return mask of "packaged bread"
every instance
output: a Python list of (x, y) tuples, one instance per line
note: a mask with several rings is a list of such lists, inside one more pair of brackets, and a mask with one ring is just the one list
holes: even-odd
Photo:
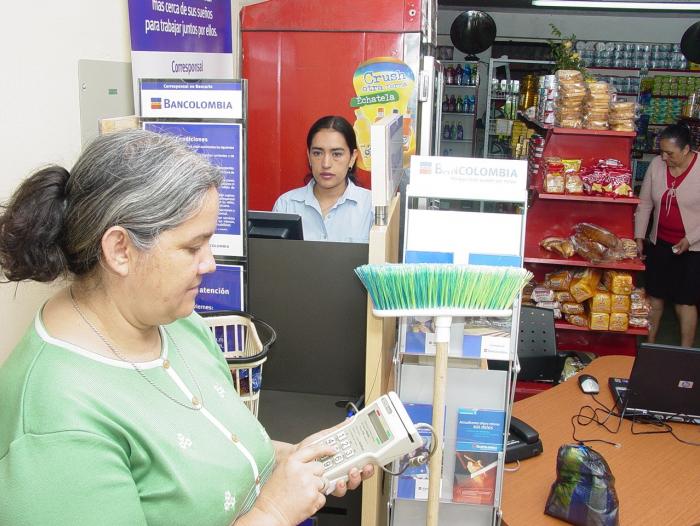
[(633, 287), (632, 275), (627, 272), (611, 270), (605, 272), (603, 279), (603, 283), (609, 291), (615, 294), (621, 294), (630, 295), (632, 291)]
[(651, 306), (647, 299), (640, 301), (631, 301), (630, 306), (629, 312), (631, 316), (640, 317), (648, 317), (651, 312)]
[(598, 312), (611, 313), (611, 294), (606, 291), (597, 290), (593, 296), (588, 300), (589, 304), (589, 309), (594, 312)]
[(561, 310), (564, 315), (571, 314), (581, 314), (581, 315), (585, 313), (585, 309), (584, 305), (579, 303), (573, 302), (567, 302), (561, 304)]
[(639, 256), (637, 244), (635, 240), (627, 238), (621, 238), (621, 248), (625, 259), (634, 259)]
[(649, 323), (648, 319), (644, 317), (630, 316), (628, 320), (628, 324), (630, 327), (645, 328), (649, 327)]
[(575, 252), (583, 258), (595, 263), (602, 261), (606, 259), (606, 253), (608, 249), (603, 245), (588, 238), (579, 232), (570, 237)]
[(574, 226), (575, 231), (582, 234), (588, 238), (607, 247), (616, 248), (620, 243), (620, 239), (608, 230), (596, 224), (588, 223), (582, 222), (584, 223), (579, 223)]
[(582, 327), (588, 327), (588, 320), (586, 316), (582, 314), (565, 314), (564, 319), (570, 324)]
[(611, 313), (629, 313), (631, 307), (630, 296), (622, 294), (611, 294)]
[(588, 325), (591, 330), (608, 330), (609, 326), (610, 318), (610, 313), (590, 312), (588, 321), (589, 321)]
[(559, 301), (561, 303), (569, 302), (573, 302), (574, 301), (573, 297), (569, 291), (565, 290), (566, 291), (555, 291), (554, 293), (554, 297), (555, 301)]
[(569, 258), (574, 255), (575, 251), (572, 243), (569, 238), (551, 237), (547, 237), (540, 242), (540, 246), (546, 250), (557, 253), (565, 258)]
[(554, 301), (555, 297), (552, 289), (545, 286), (536, 286), (532, 291), (531, 298), (535, 303)]
[(609, 83), (602, 81), (589, 81), (586, 85), (591, 94), (598, 93), (604, 93), (609, 94)]
[(583, 82), (583, 76), (581, 72), (577, 70), (570, 70), (560, 69), (555, 72), (556, 79), (559, 83), (575, 81), (578, 82)]
[[(583, 194), (583, 181), (581, 177), (578, 173), (565, 173), (565, 193), (572, 194)], [(573, 245), (572, 247), (572, 253), (573, 251)]]
[(640, 287), (636, 287), (634, 288), (633, 288), (630, 294), (630, 298), (632, 302), (638, 301), (642, 301), (646, 299), (646, 296), (645, 289)]
[(616, 312), (609, 315), (609, 325), (608, 329), (611, 331), (627, 331), (629, 324), (629, 317), (627, 313), (622, 313)]
[(571, 271), (565, 270), (554, 271), (545, 275), (544, 285), (554, 291), (569, 291), (573, 276)]
[(561, 304), (559, 302), (553, 301), (545, 301), (541, 302), (537, 302), (536, 305), (537, 307), (552, 310), (559, 309), (561, 308)]
[(599, 269), (588, 268), (578, 276), (572, 280), (569, 290), (577, 303), (581, 303), (590, 298), (593, 297), (597, 290), (598, 285), (601, 279), (602, 273)]
[(544, 190), (546, 193), (559, 194), (563, 194), (565, 190), (565, 178), (563, 173), (554, 173), (548, 172), (545, 176), (545, 181)]

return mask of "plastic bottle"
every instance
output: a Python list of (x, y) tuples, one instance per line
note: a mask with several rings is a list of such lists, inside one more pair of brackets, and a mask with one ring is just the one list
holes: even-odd
[(458, 64), (455, 69), (454, 72), (454, 84), (459, 85), (463, 84), (462, 83), (462, 79), (463, 71), (462, 66)]
[(450, 124), (450, 139), (454, 139), (456, 136), (456, 127), (454, 121)]
[(462, 72), (462, 84), (465, 85), (472, 85), (471, 70), (469, 64), (465, 64), (465, 65)]
[(366, 117), (361, 109), (356, 109), (355, 114), (357, 119), (353, 125), (360, 154), (357, 163), (359, 168), (368, 171), (371, 169), (371, 123)]
[(443, 129), (443, 139), (448, 140), (450, 139), (450, 129), (449, 122), (445, 122)]
[(458, 123), (456, 130), (456, 140), (463, 140), (464, 138), (464, 129), (461, 123), (462, 122)]
[(449, 98), (448, 111), (450, 112), (455, 112), (456, 110), (456, 98), (454, 94)]
[(462, 113), (465, 111), (464, 106), (464, 102), (461, 96), (459, 96), (456, 103), (455, 110), (458, 113)]
[(449, 110), (449, 98), (447, 94), (446, 93), (443, 97), (442, 104), (442, 112), (448, 112)]
[(453, 66), (449, 66), (446, 71), (446, 85), (450, 85), (454, 84), (454, 71), (452, 67)]

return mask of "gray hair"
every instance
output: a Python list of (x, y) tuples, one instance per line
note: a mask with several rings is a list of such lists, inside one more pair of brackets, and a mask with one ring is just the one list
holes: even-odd
[[(98, 137), (83, 152), (70, 173), (56, 166), (44, 168), (25, 181), (15, 194), (0, 220), (0, 257), (5, 276), (10, 280), (29, 279), (48, 282), (63, 274), (86, 275), (101, 261), (101, 237), (112, 226), (124, 227), (136, 247), (143, 251), (153, 247), (161, 233), (178, 226), (191, 217), (201, 208), (206, 192), (213, 187), (218, 188), (223, 181), (220, 171), (181, 140), (175, 137), (143, 130), (126, 130)], [(36, 209), (46, 207), (46, 214)]]

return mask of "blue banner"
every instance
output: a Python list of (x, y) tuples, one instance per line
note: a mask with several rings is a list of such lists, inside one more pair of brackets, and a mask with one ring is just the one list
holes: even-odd
[(219, 215), (216, 232), (210, 241), (210, 245), (215, 256), (242, 257), (244, 254), (242, 224), (243, 219), (241, 178), (242, 174), (242, 159), (241, 155), (242, 135), (242, 125), (237, 123), (187, 123), (145, 122), (144, 128), (155, 132), (172, 134), (182, 138), (196, 151), (208, 159), (211, 163), (220, 167), (224, 177), (224, 181), (219, 189)]
[(214, 273), (205, 275), (200, 285), (198, 294), (195, 300), (195, 311), (200, 313), (233, 310), (244, 311), (243, 267), (239, 265), (222, 265), (218, 264)]
[(128, 0), (132, 51), (155, 51), (213, 53), (232, 53), (231, 8), (231, 0)]

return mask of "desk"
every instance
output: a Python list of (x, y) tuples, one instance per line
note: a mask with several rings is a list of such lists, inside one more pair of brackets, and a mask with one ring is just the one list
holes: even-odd
[[(617, 434), (611, 434), (595, 424), (582, 427), (577, 425), (577, 438), (599, 438), (623, 444), (621, 448), (601, 443), (589, 444), (606, 459), (616, 480), (615, 486), (620, 504), (620, 525), (657, 526), (667, 525), (688, 526), (700, 524), (700, 447), (681, 444), (669, 434), (647, 435), (631, 435), (631, 421), (624, 419)], [(580, 407), (587, 404), (595, 405), (591, 398), (580, 391), (575, 377), (548, 390), (514, 404), (513, 414), (535, 428), (543, 441), (544, 452), (539, 456), (523, 461), (518, 472), (505, 472), (502, 505), (504, 523), (510, 526), (559, 525), (566, 524), (543, 513), (552, 483), (556, 476), (556, 458), (559, 445), (572, 442), (571, 416), (578, 413)], [(594, 361), (583, 371), (596, 377), (601, 385), (600, 394), (595, 396), (604, 404), (612, 407), (612, 398), (607, 383), (610, 376), (629, 377), (634, 358), (626, 356), (603, 356)], [(686, 424), (672, 423), (675, 433), (686, 441), (700, 442), (700, 426)], [(651, 429), (651, 426), (635, 424), (635, 431)], [(613, 430), (617, 425), (617, 419), (611, 420)]]

